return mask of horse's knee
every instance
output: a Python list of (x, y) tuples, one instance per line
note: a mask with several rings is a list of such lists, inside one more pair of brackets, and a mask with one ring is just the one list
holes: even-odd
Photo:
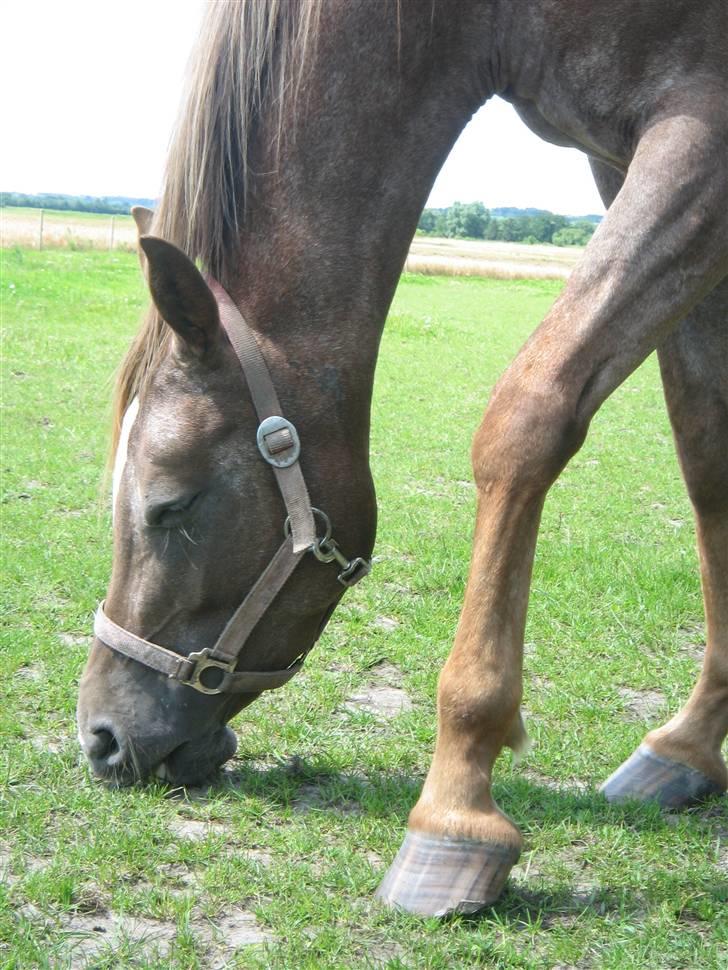
[(515, 490), (525, 497), (542, 495), (556, 479), (569, 460), (581, 447), (588, 428), (588, 420), (578, 414), (576, 402), (553, 386), (528, 387), (519, 382), (509, 382), (506, 378), (493, 397), (475, 437), (473, 447), (473, 467), (476, 484), (485, 492), (498, 485)]

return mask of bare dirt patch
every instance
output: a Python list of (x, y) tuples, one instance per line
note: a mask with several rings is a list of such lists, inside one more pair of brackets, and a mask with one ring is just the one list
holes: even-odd
[(30, 681), (39, 681), (43, 679), (44, 675), (44, 670), (40, 664), (33, 663), (19, 667), (14, 674), (15, 677)]
[[(5, 883), (6, 886), (11, 886), (23, 877), (15, 874), (12, 870), (12, 853), (8, 845), (0, 845), (0, 882)], [(25, 854), (20, 864), (20, 868), (23, 874), (26, 875), (43, 870), (50, 862), (50, 857), (45, 857)]]
[(70, 739), (67, 738), (51, 737), (43, 735), (36, 735), (31, 738), (30, 742), (33, 748), (45, 754), (57, 755), (63, 752), (69, 744)]
[(91, 644), (93, 638), (89, 635), (80, 635), (63, 632), (58, 634), (58, 638), (62, 645), (67, 646), (87, 646)]
[(522, 773), (524, 777), (535, 784), (539, 785), (554, 791), (577, 794), (581, 794), (588, 791), (590, 787), (588, 783), (581, 779), (575, 777), (559, 780), (554, 779), (539, 772), (533, 769), (524, 769)]
[(183, 864), (174, 862), (175, 863), (160, 863), (157, 867), (157, 873), (165, 878), (165, 882), (175, 884), (175, 891), (181, 891), (181, 887), (195, 887), (198, 881), (195, 872)]
[(359, 803), (351, 799), (338, 799), (333, 803), (320, 786), (314, 783), (307, 783), (302, 785), (293, 803), (293, 810), (298, 813), (307, 813), (311, 811), (326, 809), (333, 809), (338, 813), (344, 815), (361, 815), (364, 811)]
[(637, 689), (621, 687), (618, 692), (623, 701), (625, 712), (634, 719), (645, 722), (654, 721), (666, 708), (666, 698), (661, 692), (653, 689)]
[(371, 669), (369, 673), (369, 682), (347, 697), (343, 708), (353, 713), (361, 711), (371, 714), (379, 720), (389, 720), (401, 713), (412, 709), (412, 700), (404, 689), (400, 686), (402, 682), (402, 672), (389, 662), (382, 662)]
[(702, 622), (695, 621), (686, 624), (678, 629), (678, 640), (680, 652), (689, 657), (698, 664), (702, 664), (704, 658), (705, 646), (705, 628)]
[[(238, 947), (271, 942), (274, 938), (271, 933), (260, 926), (254, 914), (244, 910), (238, 909), (219, 918), (214, 922), (209, 922), (207, 930), (210, 942), (219, 946), (228, 954), (232, 954)], [(196, 922), (192, 924), (196, 931), (200, 931), (204, 936), (205, 928), (204, 924)]]
[[(61, 920), (61, 933), (65, 943), (64, 948), (74, 962), (72, 966), (90, 965), (96, 958), (117, 953), (120, 949), (132, 948), (135, 955), (148, 959), (164, 959), (169, 956), (177, 936), (177, 927), (173, 922), (152, 920), (144, 917), (122, 915), (107, 911), (90, 914), (73, 914), (70, 918)], [(243, 909), (236, 909), (211, 919), (197, 915), (190, 921), (190, 928), (206, 949), (203, 965), (213, 970), (221, 970), (231, 965), (230, 960), (241, 947), (270, 943), (274, 938), (272, 934), (260, 926), (254, 914)]]
[(230, 834), (226, 826), (219, 822), (194, 819), (180, 816), (172, 820), (169, 827), (174, 834), (179, 838), (195, 841), (202, 841), (211, 836), (215, 836), (227, 838)]
[(11, 871), (12, 855), (7, 846), (0, 844), (0, 881), (9, 884), (13, 877)]
[[(62, 922), (62, 937), (74, 961), (81, 960), (88, 961), (106, 951), (113, 952), (124, 946), (132, 946), (137, 953), (141, 950), (145, 957), (163, 958), (168, 955), (177, 933), (175, 924), (143, 918), (120, 915), (110, 912), (93, 914), (75, 914)], [(74, 962), (74, 967), (81, 964)]]

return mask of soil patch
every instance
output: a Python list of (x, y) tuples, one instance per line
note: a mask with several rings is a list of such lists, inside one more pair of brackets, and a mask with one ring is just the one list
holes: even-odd
[(177, 837), (195, 841), (201, 841), (211, 836), (217, 836), (227, 838), (229, 834), (227, 827), (219, 822), (200, 820), (183, 817), (177, 817), (170, 822), (170, 829)]
[(389, 720), (401, 713), (412, 709), (412, 701), (408, 694), (400, 685), (402, 681), (402, 672), (389, 662), (383, 662), (370, 669), (369, 682), (347, 697), (343, 708), (351, 712), (365, 711), (379, 720)]
[(666, 707), (666, 700), (664, 695), (659, 691), (651, 689), (636, 689), (621, 687), (618, 692), (623, 701), (626, 713), (637, 720), (647, 722), (655, 720)]
[[(171, 922), (121, 915), (109, 911), (91, 914), (75, 914), (62, 922), (62, 932), (66, 942), (66, 949), (72, 956), (74, 967), (110, 952), (115, 954), (121, 948), (133, 948), (134, 953), (147, 959), (164, 959), (169, 956), (177, 934), (177, 927)], [(206, 948), (206, 959), (203, 965), (215, 970), (221, 970), (231, 965), (230, 960), (239, 948), (266, 943), (274, 939), (273, 935), (259, 925), (254, 914), (242, 909), (235, 909), (212, 920), (198, 916), (190, 922), (191, 929)]]
[(363, 810), (359, 803), (351, 799), (340, 798), (333, 802), (319, 786), (312, 782), (302, 785), (293, 803), (293, 810), (298, 813), (306, 813), (311, 811), (327, 809), (333, 810), (342, 815), (361, 815)]

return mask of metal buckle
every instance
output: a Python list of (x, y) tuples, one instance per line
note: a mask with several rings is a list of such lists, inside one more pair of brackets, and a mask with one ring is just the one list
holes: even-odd
[[(338, 544), (332, 537), (332, 525), (328, 516), (318, 508), (312, 507), (313, 515), (322, 522), (324, 527), (324, 535), (315, 539), (310, 549), (316, 559), (323, 563), (330, 563), (335, 562), (342, 568), (337, 577), (338, 581), (347, 588), (355, 585), (362, 579), (371, 572), (372, 565), (370, 561), (358, 556), (351, 560), (342, 552)], [(290, 516), (284, 523), (284, 533), (287, 537), (291, 535)]]
[[(209, 647), (200, 651), (191, 653), (182, 660), (193, 664), (192, 670), (188, 678), (184, 683), (202, 693), (212, 695), (224, 692), (234, 668), (234, 662), (227, 663), (211, 658)], [(222, 676), (218, 684), (208, 685), (203, 682), (202, 677), (207, 670), (217, 670), (222, 671)]]
[(275, 467), (282, 468), (289, 467), (299, 459), (301, 449), (299, 436), (294, 425), (286, 419), (280, 416), (275, 415), (264, 419), (257, 429), (257, 442), (260, 453), (267, 462)]
[(311, 548), (315, 558), (324, 563), (336, 562), (341, 569), (337, 577), (338, 581), (347, 588), (355, 585), (371, 571), (371, 562), (361, 557), (357, 557), (351, 560), (342, 552), (336, 541), (332, 538), (324, 538), (316, 541)]
[(338, 581), (347, 588), (349, 588), (355, 585), (371, 572), (372, 566), (371, 562), (361, 557), (357, 557), (348, 563), (348, 564), (337, 577)]

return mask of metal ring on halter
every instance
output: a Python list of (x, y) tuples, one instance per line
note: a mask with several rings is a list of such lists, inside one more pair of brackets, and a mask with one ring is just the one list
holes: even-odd
[[(186, 663), (193, 664), (189, 678), (184, 682), (189, 686), (204, 694), (218, 694), (225, 691), (235, 667), (236, 660), (225, 662), (214, 659), (209, 656), (210, 651), (207, 647), (200, 651), (191, 653), (181, 659)], [(217, 671), (217, 674), (212, 683), (206, 683), (202, 676), (209, 670)]]
[[(330, 519), (324, 512), (317, 508), (311, 507), (312, 512), (324, 525), (324, 537), (317, 537), (311, 547), (315, 554), (317, 548), (323, 543), (327, 543), (331, 539), (332, 531), (332, 524)], [(287, 516), (284, 525), (284, 535), (288, 538), (292, 535), (290, 516)]]

